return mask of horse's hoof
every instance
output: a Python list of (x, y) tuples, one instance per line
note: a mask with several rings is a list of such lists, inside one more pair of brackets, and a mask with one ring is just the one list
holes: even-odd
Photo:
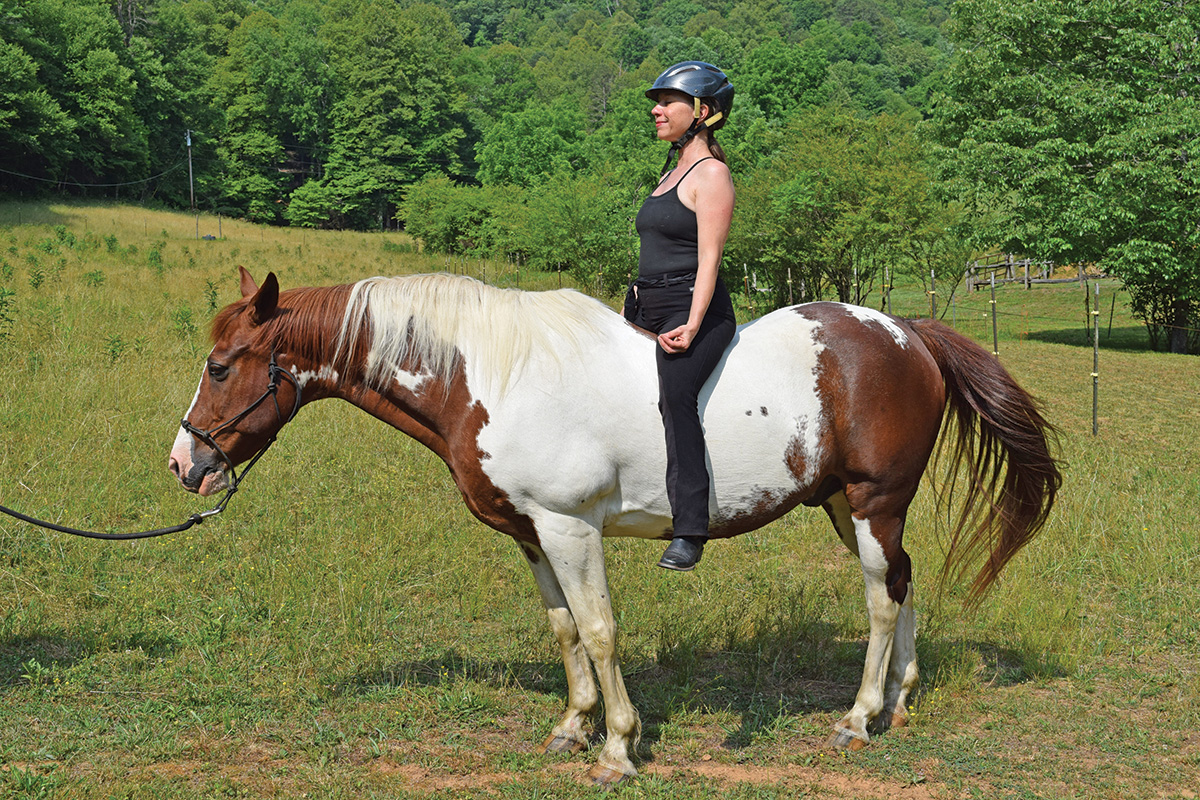
[(540, 753), (575, 755), (587, 749), (587, 743), (566, 736), (551, 734), (543, 743), (539, 749)]
[(595, 785), (607, 788), (616, 786), (626, 781), (630, 780), (633, 776), (625, 772), (598, 763), (589, 770), (588, 777), (591, 782)]
[(827, 747), (838, 752), (855, 752), (866, 747), (868, 743), (867, 739), (857, 735), (845, 728), (837, 727), (827, 741)]
[(909, 722), (909, 716), (905, 713), (895, 712), (892, 714), (890, 727), (896, 729), (907, 726)]

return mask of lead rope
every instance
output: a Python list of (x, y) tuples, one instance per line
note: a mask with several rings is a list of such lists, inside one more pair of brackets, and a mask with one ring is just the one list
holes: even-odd
[[(216, 506), (208, 511), (192, 514), (185, 522), (167, 527), (130, 533), (102, 533), (63, 526), (23, 514), (0, 504), (0, 511), (19, 520), (43, 528), (85, 538), (105, 540), (132, 540), (150, 538), (183, 531), (223, 512), (232, 497), (238, 490), (242, 481), (252, 468), (276, 440), (275, 436), (271, 437), (238, 474), (231, 460), (215, 441), (215, 434), (238, 422), (258, 407), (269, 396), (273, 397), (278, 415), (284, 424), (292, 420), (299, 411), (301, 399), (299, 383), (292, 373), (276, 364), (276, 358), (273, 352), (268, 371), (270, 377), (267, 389), (251, 406), (230, 420), (209, 431), (201, 431), (183, 419), (182, 424), (185, 429), (215, 449), (220, 457), (228, 465), (232, 478), (231, 485)], [(296, 398), (292, 412), (284, 420), (276, 393), (281, 376), (294, 385)]]
[(102, 533), (72, 528), (60, 525), (28, 516), (0, 504), (0, 511), (17, 519), (36, 526), (80, 537), (105, 540), (130, 540), (148, 538), (184, 531), (202, 522), (209, 517), (221, 513), (233, 492), (232, 488), (216, 507), (205, 512), (193, 514), (183, 523), (169, 527), (130, 533)]

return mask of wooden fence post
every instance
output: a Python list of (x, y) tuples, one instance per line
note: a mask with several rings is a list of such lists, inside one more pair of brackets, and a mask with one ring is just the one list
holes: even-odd
[(995, 274), (993, 271), (990, 276), (991, 294), (991, 311), (993, 334), (993, 355), (998, 359), (998, 334), (997, 311), (995, 295)]
[(1095, 437), (1098, 433), (1098, 392), (1099, 376), (1098, 371), (1099, 349), (1099, 285), (1098, 281), (1095, 285), (1095, 304), (1092, 312), (1093, 330), (1093, 369), (1092, 373), (1093, 389), (1092, 432)]
[(886, 309), (888, 314), (892, 314), (892, 308), (890, 296), (892, 285), (892, 281), (894, 278), (894, 269), (892, 269), (890, 273), (885, 274), (886, 279), (884, 288), (885, 294)]
[(936, 319), (936, 294), (935, 271), (931, 269), (930, 274), (931, 278), (930, 289), (931, 319)]

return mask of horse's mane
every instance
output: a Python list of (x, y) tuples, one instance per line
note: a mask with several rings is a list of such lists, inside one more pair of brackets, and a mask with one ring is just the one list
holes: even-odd
[[(321, 360), (325, 355), (327, 343), (336, 339), (340, 332), (340, 321), (352, 286), (311, 287), (291, 289), (281, 294), (276, 313), (264, 324), (262, 335), (266, 337), (266, 343), (273, 349), (284, 347), (296, 354), (310, 360)], [(250, 299), (242, 298), (223, 309), (212, 321), (211, 336), (213, 343), (221, 341), (232, 321), (245, 311)]]
[[(461, 358), (470, 361), (476, 374), (490, 386), (503, 392), (534, 353), (545, 353), (554, 361), (568, 354), (578, 354), (583, 343), (599, 336), (603, 327), (615, 318), (610, 309), (592, 298), (572, 290), (533, 292), (493, 287), (472, 278), (443, 274), (369, 278), (350, 285), (291, 289), (281, 295), (277, 312), (262, 328), (271, 348), (284, 347), (311, 360), (329, 359), (329, 343), (334, 343), (331, 366), (342, 371), (366, 350), (365, 379), (377, 388), (387, 384), (401, 365), (413, 359), (438, 378), (449, 379)], [(212, 341), (220, 341), (231, 322), (245, 310), (248, 300), (244, 298), (223, 309), (212, 322)]]
[(533, 292), (493, 287), (471, 278), (446, 274), (428, 274), (363, 280), (351, 286), (337, 339), (335, 362), (355, 359), (357, 347), (367, 344), (366, 379), (377, 387), (388, 383), (402, 364), (417, 358), (425, 371), (448, 380), (461, 358), (470, 363), (474, 374), (502, 393), (534, 354), (547, 354), (553, 361), (579, 352), (582, 344), (599, 336), (602, 329), (613, 322), (613, 312), (596, 300), (573, 290)]

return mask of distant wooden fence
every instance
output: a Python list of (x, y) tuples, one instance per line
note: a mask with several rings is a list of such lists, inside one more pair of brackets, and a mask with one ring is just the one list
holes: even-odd
[(967, 292), (972, 292), (980, 288), (992, 285), (994, 276), (994, 284), (1020, 283), (1028, 289), (1035, 284), (1053, 284), (1078, 283), (1082, 288), (1088, 279), (1103, 278), (1107, 275), (1085, 275), (1084, 264), (1077, 264), (1077, 276), (1054, 278), (1055, 265), (1048, 261), (1035, 262), (1030, 259), (1017, 259), (1011, 254), (994, 254), (973, 262), (965, 269), (965, 282)]

